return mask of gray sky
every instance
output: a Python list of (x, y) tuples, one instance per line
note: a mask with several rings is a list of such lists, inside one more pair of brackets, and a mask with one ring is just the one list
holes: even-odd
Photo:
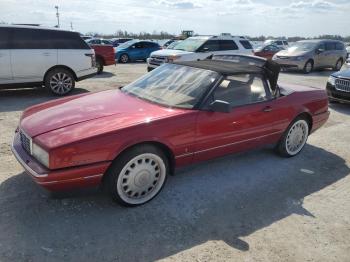
[(72, 21), (74, 29), (83, 33), (88, 32), (113, 33), (120, 29), (135, 32), (145, 31), (150, 33), (154, 30), (178, 34), (182, 29), (191, 29), (200, 34), (215, 34), (226, 32), (236, 35), (245, 35), (256, 36), (260, 35), (285, 36), (316, 36), (322, 34), (337, 34), (345, 36), (350, 35), (350, 0), (147, 0), (35, 0), (0, 0), (0, 21), (11, 23), (37, 23), (49, 26), (56, 25), (56, 19), (54, 6), (59, 4), (61, 15), (61, 27), (68, 29)]

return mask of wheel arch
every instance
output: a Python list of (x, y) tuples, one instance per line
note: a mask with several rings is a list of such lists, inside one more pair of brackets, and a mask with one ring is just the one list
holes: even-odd
[(46, 78), (46, 77), (49, 72), (55, 69), (59, 68), (63, 68), (71, 72), (76, 82), (78, 80), (77, 76), (74, 71), (74, 69), (73, 71), (70, 67), (63, 65), (56, 65), (52, 67), (47, 70), (44, 76), (43, 81), (44, 83)]
[(299, 114), (293, 119), (293, 121), (297, 118), (301, 117), (306, 119), (308, 123), (309, 127), (309, 133), (310, 135), (313, 125), (313, 120), (312, 115), (308, 112), (303, 112)]
[[(162, 142), (149, 140), (150, 141), (144, 141), (135, 143), (131, 145), (129, 145), (125, 147), (117, 153), (113, 160), (114, 161), (119, 158), (122, 154), (138, 146), (147, 145), (151, 145), (156, 147), (160, 149), (164, 153), (167, 158), (169, 162), (169, 167), (170, 175), (173, 175), (175, 170), (175, 157), (173, 152), (169, 146)], [(102, 182), (103, 182), (106, 176), (108, 169), (107, 170), (102, 178)]]
[(96, 54), (96, 61), (98, 59), (102, 61), (104, 66), (105, 64), (106, 66), (106, 63), (104, 57), (98, 54), (97, 56)]

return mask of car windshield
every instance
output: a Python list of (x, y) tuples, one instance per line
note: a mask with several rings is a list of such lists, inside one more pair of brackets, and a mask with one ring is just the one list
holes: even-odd
[(142, 99), (169, 107), (175, 107), (188, 109), (192, 109), (206, 91), (218, 77), (218, 73), (208, 70), (173, 64), (164, 64), (132, 83), (122, 88), (122, 91), (136, 96)]
[(119, 45), (118, 48), (127, 48), (131, 46), (133, 44), (139, 41), (134, 40), (131, 40), (129, 41), (128, 41), (124, 43)]
[(194, 52), (208, 40), (205, 38), (189, 38), (181, 42), (174, 47), (174, 49), (179, 50), (187, 51), (190, 52)]
[(288, 48), (288, 51), (292, 52), (295, 51), (309, 51), (315, 49), (318, 43), (312, 42), (298, 42), (292, 45), (292, 46)]

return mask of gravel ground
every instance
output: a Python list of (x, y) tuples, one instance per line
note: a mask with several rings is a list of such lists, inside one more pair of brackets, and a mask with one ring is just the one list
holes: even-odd
[[(10, 143), (21, 113), (28, 106), (55, 98), (43, 89), (23, 89), (7, 91), (0, 89), (0, 261), (152, 261), (156, 260), (177, 261), (349, 261), (350, 253), (350, 131), (350, 106), (341, 104), (331, 105), (331, 116), (326, 125), (311, 136), (303, 152), (295, 158), (285, 159), (274, 154), (270, 147), (245, 153), (233, 155), (178, 170), (176, 176), (171, 177), (161, 194), (149, 204), (135, 208), (121, 208), (97, 190), (73, 192), (60, 199), (54, 199), (32, 182), (11, 154)], [(142, 63), (106, 67), (103, 75), (78, 83), (74, 93), (97, 91), (114, 88), (128, 83), (146, 72), (146, 65)], [(331, 70), (304, 75), (299, 73), (281, 73), (280, 82), (306, 84), (323, 88)]]

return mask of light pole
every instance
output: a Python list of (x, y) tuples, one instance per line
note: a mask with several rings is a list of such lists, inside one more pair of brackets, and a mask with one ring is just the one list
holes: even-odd
[(59, 13), (58, 9), (59, 11), (59, 7), (57, 6), (55, 6), (56, 12), (57, 22), (57, 26), (55, 27), (60, 28)]

